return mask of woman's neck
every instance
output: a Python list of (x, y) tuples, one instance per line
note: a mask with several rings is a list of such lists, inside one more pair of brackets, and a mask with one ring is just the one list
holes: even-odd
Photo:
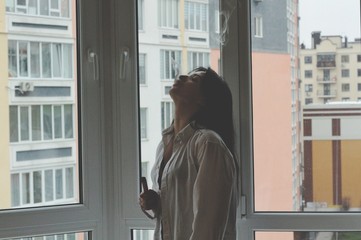
[(175, 105), (175, 109), (174, 124), (174, 133), (176, 134), (178, 133), (191, 122), (193, 116), (198, 110), (198, 106), (194, 106)]

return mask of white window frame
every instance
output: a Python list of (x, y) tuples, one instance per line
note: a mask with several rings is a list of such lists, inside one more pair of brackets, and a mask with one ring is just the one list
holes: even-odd
[[(131, 229), (154, 229), (154, 223), (146, 218), (139, 208), (138, 199), (140, 190), (139, 175), (139, 126), (136, 77), (137, 55), (135, 2), (130, 0), (124, 1), (102, 1), (88, 0), (80, 6), (83, 13), (81, 31), (85, 37), (81, 39), (80, 71), (84, 79), (81, 98), (83, 107), (82, 158), (87, 161), (83, 166), (83, 204), (22, 210), (5, 210), (0, 212), (2, 223), (0, 227), (0, 238), (7, 238), (19, 236), (39, 235), (77, 231), (92, 231), (94, 240), (117, 239), (131, 240)], [(253, 240), (255, 231), (282, 231), (341, 231), (360, 230), (361, 214), (357, 212), (347, 213), (317, 212), (313, 213), (273, 212), (255, 212), (254, 200), (252, 119), (252, 99), (250, 25), (250, 0), (233, 1), (235, 9), (232, 4), (221, 4), (223, 11), (232, 11), (237, 17), (230, 18), (230, 27), (229, 40), (222, 50), (223, 77), (228, 81), (233, 94), (236, 142), (236, 156), (242, 160), (241, 177), (241, 197), (238, 219), (238, 240)], [(125, 53), (132, 57), (125, 66), (125, 78), (120, 78), (118, 66), (123, 62)], [(101, 21), (115, 23), (112, 27), (104, 28)], [(87, 50), (95, 54), (96, 58), (87, 58)], [(98, 62), (100, 69), (96, 67)], [(242, 7), (237, 6), (242, 3)]]
[(254, 19), (254, 36), (258, 38), (263, 38), (263, 20), (262, 16), (255, 16)]

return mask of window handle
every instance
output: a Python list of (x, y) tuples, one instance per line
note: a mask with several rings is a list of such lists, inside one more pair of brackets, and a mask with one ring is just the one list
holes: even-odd
[(128, 64), (129, 58), (129, 49), (127, 47), (123, 47), (120, 52), (120, 63), (119, 76), (121, 80), (124, 80), (126, 76), (127, 62)]
[(92, 49), (88, 49), (88, 61), (92, 63), (93, 65), (93, 77), (95, 81), (98, 81), (99, 79), (99, 67), (98, 56)]

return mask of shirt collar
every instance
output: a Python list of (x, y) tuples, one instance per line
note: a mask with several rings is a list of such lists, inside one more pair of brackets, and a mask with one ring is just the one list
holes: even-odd
[[(184, 127), (175, 137), (175, 139), (179, 138), (180, 140), (184, 142), (188, 140), (194, 133), (197, 129), (197, 128), (193, 126), (195, 126), (194, 121)], [(174, 126), (172, 122), (171, 126), (165, 129), (164, 129), (162, 133), (164, 137), (169, 136), (174, 134)]]

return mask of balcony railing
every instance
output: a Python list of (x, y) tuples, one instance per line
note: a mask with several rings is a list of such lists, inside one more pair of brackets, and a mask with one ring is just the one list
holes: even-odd
[(318, 61), (317, 63), (317, 67), (320, 68), (335, 68), (336, 66), (336, 61)]
[(337, 79), (336, 75), (335, 77), (331, 77), (333, 78), (329, 77), (328, 78), (322, 77), (317, 77), (317, 82), (322, 84), (325, 83), (323, 84), (332, 83), (336, 83)]
[(317, 92), (317, 96), (321, 98), (325, 97), (324, 98), (336, 97), (337, 91), (335, 90), (318, 90)]

